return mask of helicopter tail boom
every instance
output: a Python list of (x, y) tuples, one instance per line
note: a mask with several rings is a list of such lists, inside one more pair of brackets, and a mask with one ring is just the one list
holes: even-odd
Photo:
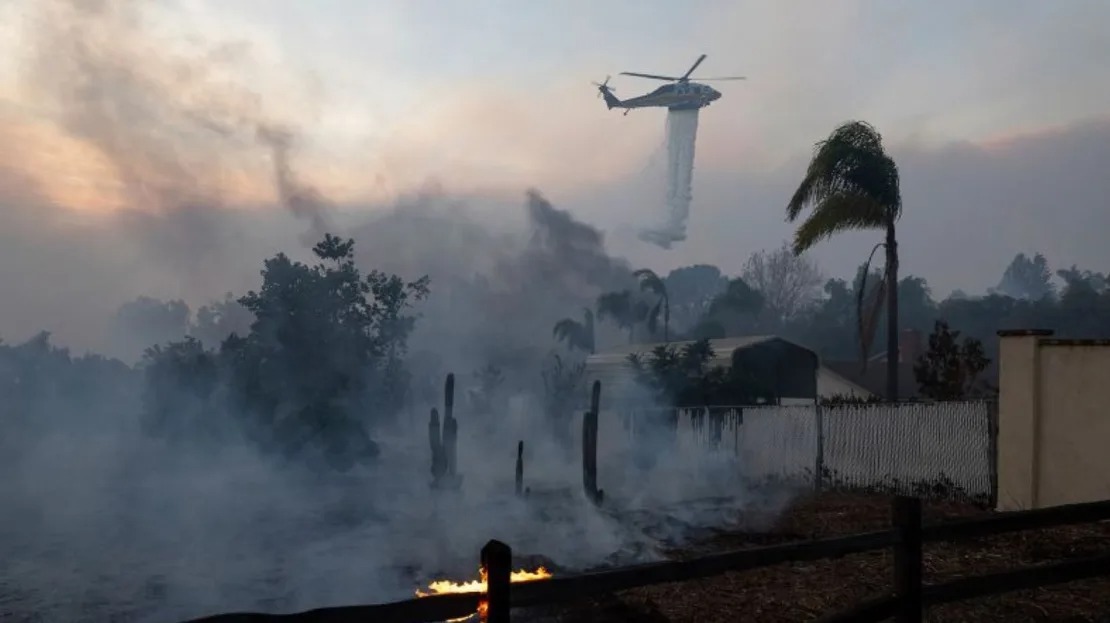
[(607, 87), (604, 86), (599, 88), (600, 91), (609, 109), (622, 106), (623, 104), (621, 100), (612, 94), (611, 90)]

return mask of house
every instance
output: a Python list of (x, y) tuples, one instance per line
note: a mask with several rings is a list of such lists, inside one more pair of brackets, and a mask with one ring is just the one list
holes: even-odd
[[(886, 353), (885, 348), (881, 352), (869, 358), (865, 366), (859, 361), (825, 361), (824, 366), (828, 370), (874, 396), (885, 396), (887, 379)], [(906, 329), (901, 332), (899, 341), (898, 386), (899, 400), (913, 400), (919, 397), (918, 384), (913, 369), (914, 364), (920, 356), (926, 352), (925, 341), (921, 332), (914, 329)]]
[[(818, 396), (823, 399), (842, 398), (849, 398), (868, 399), (878, 397), (882, 394), (861, 385), (858, 380), (853, 380), (853, 376), (844, 369), (837, 367), (833, 367), (830, 363), (822, 362), (818, 371)], [(857, 371), (859, 368), (859, 363), (855, 364)]]
[[(738, 355), (754, 366), (773, 371), (779, 404), (811, 404), (819, 397), (830, 397), (836, 395), (853, 395), (866, 398), (871, 392), (837, 372), (821, 366), (816, 353), (795, 343), (773, 335), (722, 338), (709, 341), (714, 354), (710, 367), (729, 368)], [(653, 350), (664, 343), (626, 345), (590, 355), (586, 361), (586, 381), (591, 384), (596, 380), (603, 384), (602, 398), (603, 404), (612, 404), (613, 399), (632, 387), (633, 369), (627, 358), (633, 353), (649, 359)], [(694, 342), (685, 341), (666, 344), (679, 350)]]

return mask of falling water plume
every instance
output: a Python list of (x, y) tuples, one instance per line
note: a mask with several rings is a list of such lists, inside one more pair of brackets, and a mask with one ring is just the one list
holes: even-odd
[(658, 228), (644, 230), (640, 235), (641, 239), (655, 244), (665, 249), (669, 249), (673, 243), (686, 239), (686, 226), (692, 194), (692, 180), (696, 138), (698, 123), (698, 109), (691, 110), (671, 110), (668, 114), (666, 124), (667, 167), (666, 172), (666, 216)]

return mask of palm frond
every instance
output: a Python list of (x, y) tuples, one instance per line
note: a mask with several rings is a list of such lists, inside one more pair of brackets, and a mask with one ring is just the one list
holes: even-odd
[(850, 121), (836, 128), (827, 139), (816, 144), (813, 157), (802, 180), (787, 206), (787, 220), (793, 223), (807, 206), (818, 206), (833, 196), (840, 194), (855, 194), (869, 196), (877, 203), (893, 213), (894, 218), (900, 216), (901, 204), (897, 165), (883, 150), (880, 134), (866, 122)]
[(663, 279), (656, 273), (650, 269), (639, 269), (633, 272), (633, 276), (640, 281), (641, 291), (649, 291), (659, 296), (666, 296), (666, 288)]
[(620, 322), (627, 318), (631, 311), (631, 292), (627, 290), (605, 293), (599, 296), (597, 300), (597, 315), (599, 319), (603, 320), (611, 318), (615, 321)]
[(555, 323), (552, 334), (558, 341), (567, 341), (571, 340), (573, 336), (582, 330), (582, 326), (576, 320), (569, 318), (565, 318)]
[(793, 249), (796, 254), (804, 252), (821, 240), (843, 231), (880, 228), (885, 226), (887, 215), (885, 208), (868, 195), (842, 192), (825, 197), (813, 210), (796, 231)]

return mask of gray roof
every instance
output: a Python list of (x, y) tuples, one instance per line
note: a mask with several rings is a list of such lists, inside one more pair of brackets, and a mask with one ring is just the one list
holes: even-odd
[[(587, 366), (628, 365), (628, 356), (635, 353), (649, 358), (652, 351), (659, 346), (671, 346), (679, 349), (696, 342), (692, 341), (673, 341), (668, 343), (634, 344), (618, 346), (605, 351), (589, 355), (586, 360)], [(780, 339), (772, 335), (721, 338), (708, 340), (714, 352), (713, 365), (730, 365), (732, 353), (741, 348), (747, 348), (759, 343)]]

